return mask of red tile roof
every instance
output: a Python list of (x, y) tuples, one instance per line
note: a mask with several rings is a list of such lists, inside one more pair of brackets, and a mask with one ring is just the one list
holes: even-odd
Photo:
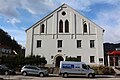
[(120, 50), (115, 50), (117, 51), (111, 51), (107, 53), (110, 55), (120, 55)]

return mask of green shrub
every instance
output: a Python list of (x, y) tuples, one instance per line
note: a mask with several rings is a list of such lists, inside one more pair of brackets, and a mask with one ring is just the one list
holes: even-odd
[(111, 67), (105, 66), (99, 65), (101, 66), (92, 66), (91, 68), (95, 70), (95, 74), (115, 74), (115, 72)]
[(65, 61), (74, 61), (79, 62), (81, 60), (79, 58), (73, 57), (67, 57)]

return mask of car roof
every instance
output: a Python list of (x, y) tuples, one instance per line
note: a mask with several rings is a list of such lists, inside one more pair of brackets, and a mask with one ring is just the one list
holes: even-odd
[(36, 67), (38, 66), (30, 65), (26, 65), (23, 67)]

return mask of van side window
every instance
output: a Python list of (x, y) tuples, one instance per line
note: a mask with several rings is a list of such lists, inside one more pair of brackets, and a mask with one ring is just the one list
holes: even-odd
[(82, 68), (87, 69), (87, 65), (83, 64), (82, 63)]

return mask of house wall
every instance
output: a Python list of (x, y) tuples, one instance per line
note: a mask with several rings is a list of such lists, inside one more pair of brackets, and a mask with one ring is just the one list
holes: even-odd
[[(40, 55), (46, 57), (47, 61), (48, 64), (52, 64), (55, 58), (51, 59), (51, 56), (55, 56), (54, 57), (58, 54), (61, 54), (64, 59), (65, 59), (66, 56), (70, 57), (70, 56), (74, 57), (81, 56), (81, 61), (82, 61), (88, 64), (103, 64), (104, 62), (103, 63), (99, 63), (99, 58), (103, 58), (104, 57), (103, 52), (103, 29), (98, 26), (94, 23), (89, 20), (71, 8), (65, 5), (62, 7), (68, 7), (66, 8), (61, 8), (57, 10), (49, 16), (46, 18), (37, 23), (37, 24), (28, 30), (27, 29), (27, 34), (26, 51), (26, 56), (31, 55), (29, 54)], [(65, 26), (65, 22), (66, 18), (69, 22), (69, 33), (64, 33), (66, 32), (61, 33), (57, 32), (59, 31), (59, 21), (62, 20), (63, 22), (63, 31), (66, 31), (64, 30)], [(57, 48), (57, 40), (63, 40), (63, 47), (61, 48)], [(87, 25), (87, 31), (89, 32), (85, 33), (83, 31), (83, 22), (85, 21)], [(41, 25), (44, 24), (45, 26), (45, 31), (44, 33), (40, 33), (40, 25)], [(77, 48), (77, 44), (76, 41), (78, 40), (82, 40), (82, 46), (81, 48)], [(95, 40), (95, 48), (90, 48), (90, 40)], [(37, 40), (42, 40), (42, 46), (41, 48), (37, 48)], [(95, 63), (90, 63), (90, 56), (95, 56)], [(62, 13), (64, 10), (66, 13), (65, 17), (64, 15), (63, 17)], [(58, 50), (60, 50), (63, 52), (58, 52)]]
[(33, 44), (32, 46), (33, 42), (33, 36), (34, 38), (33, 33), (33, 28), (30, 28), (26, 33), (26, 45), (25, 56), (28, 56), (33, 54), (33, 50), (32, 52), (33, 48)]

